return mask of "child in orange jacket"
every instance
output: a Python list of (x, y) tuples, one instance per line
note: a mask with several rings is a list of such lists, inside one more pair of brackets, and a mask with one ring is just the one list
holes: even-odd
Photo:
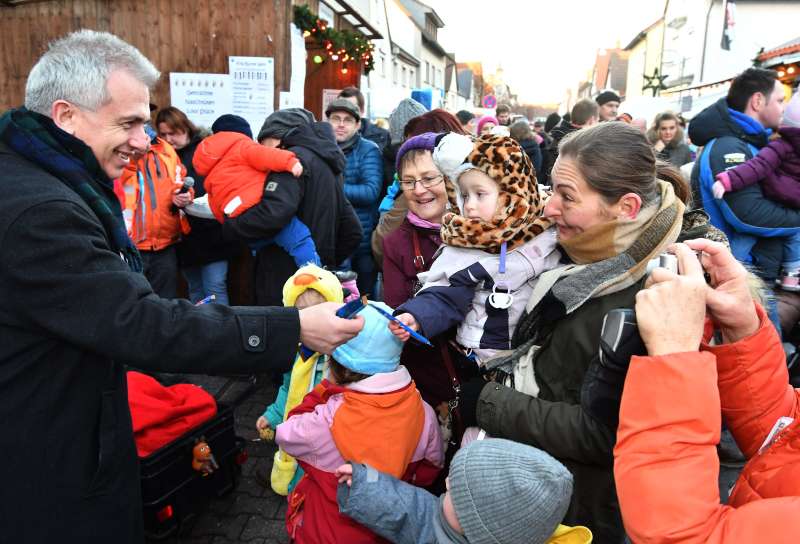
[[(217, 119), (212, 126), (213, 135), (203, 140), (198, 147), (192, 162), (198, 174), (205, 176), (204, 186), (208, 196), (209, 207), (217, 220), (221, 223), (228, 217), (235, 217), (260, 202), (265, 189), (265, 179), (272, 171), (291, 172), (296, 178), (303, 174), (302, 164), (293, 152), (264, 146), (253, 141), (249, 125), (245, 119), (236, 115), (226, 114)], [(309, 228), (295, 216), (273, 239), (250, 244), (254, 251), (270, 243), (277, 244), (293, 257), (298, 267), (311, 263), (321, 265)]]

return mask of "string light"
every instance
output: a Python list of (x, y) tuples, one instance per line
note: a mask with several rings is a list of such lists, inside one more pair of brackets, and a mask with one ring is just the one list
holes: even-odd
[(313, 58), (313, 62), (316, 64), (320, 64), (323, 62), (323, 58), (319, 55), (315, 55)]
[(795, 73), (796, 70), (794, 66), (789, 66), (791, 67), (788, 67), (786, 71), (787, 71), (788, 74), (792, 74)]
[(345, 67), (344, 66), (341, 70), (342, 75), (343, 74), (347, 74), (348, 73), (348, 69)]

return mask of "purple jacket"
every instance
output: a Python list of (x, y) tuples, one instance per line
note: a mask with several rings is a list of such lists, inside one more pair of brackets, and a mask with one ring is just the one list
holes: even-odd
[(414, 264), (415, 255), (413, 241), (413, 232), (416, 231), (419, 239), (421, 253), (423, 258), (423, 271), (427, 271), (431, 266), (434, 254), (441, 244), (439, 230), (422, 228), (411, 224), (408, 219), (404, 219), (399, 228), (384, 238), (383, 243), (383, 274), (384, 302), (394, 309), (412, 297), (414, 286), (417, 280), (417, 270)]
[[(761, 181), (764, 194), (768, 198), (794, 208), (800, 208), (800, 128), (788, 127), (782, 127), (778, 130), (781, 137), (770, 142), (767, 146), (763, 147), (755, 157), (736, 167), (719, 174), (718, 179), (732, 191), (737, 191)], [(729, 183), (725, 183), (726, 176)]]

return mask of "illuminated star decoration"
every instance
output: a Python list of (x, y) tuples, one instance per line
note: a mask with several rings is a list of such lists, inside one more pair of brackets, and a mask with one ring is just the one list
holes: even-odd
[(652, 76), (644, 75), (645, 84), (642, 88), (643, 91), (648, 89), (652, 89), (653, 96), (655, 97), (659, 91), (668, 88), (664, 84), (664, 80), (669, 76), (665, 75), (659, 75), (659, 69), (655, 67)]

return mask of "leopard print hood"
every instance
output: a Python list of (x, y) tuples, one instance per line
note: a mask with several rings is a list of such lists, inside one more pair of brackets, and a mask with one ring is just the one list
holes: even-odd
[[(548, 194), (539, 191), (534, 170), (530, 160), (516, 141), (507, 136), (485, 135), (475, 139), (468, 136), (451, 133), (441, 138), (433, 153), (434, 162), (445, 177), (450, 210), (442, 219), (441, 236), (444, 243), (451, 246), (480, 249), (492, 253), (499, 253), (501, 245), (505, 241), (509, 251), (524, 244), (549, 227), (551, 222), (541, 216)], [(461, 207), (463, 203), (457, 185), (459, 176), (470, 169), (478, 169), (495, 181), (499, 187), (498, 208), (492, 220), (471, 219), (462, 215)]]

